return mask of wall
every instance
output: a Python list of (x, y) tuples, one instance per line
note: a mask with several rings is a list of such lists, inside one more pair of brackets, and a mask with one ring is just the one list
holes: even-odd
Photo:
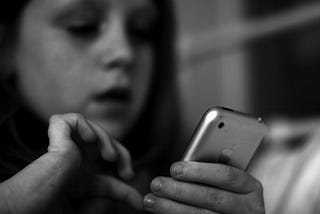
[[(242, 48), (231, 52), (225, 52), (220, 54), (200, 56), (197, 60), (191, 60), (187, 57), (189, 53), (180, 53), (179, 72), (182, 95), (182, 105), (184, 106), (183, 113), (186, 125), (188, 129), (193, 129), (199, 120), (203, 112), (211, 106), (225, 106), (243, 111), (250, 111), (248, 92), (249, 88), (248, 78), (247, 53)], [(229, 23), (241, 20), (243, 16), (243, 1), (241, 0), (181, 0), (176, 0), (177, 11), (179, 27), (179, 37), (181, 42), (188, 37), (192, 38), (193, 35), (204, 34), (224, 26)], [(178, 50), (181, 50), (180, 46), (185, 44), (178, 43)]]

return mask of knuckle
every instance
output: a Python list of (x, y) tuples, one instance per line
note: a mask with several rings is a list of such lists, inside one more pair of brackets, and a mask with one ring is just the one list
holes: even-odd
[(50, 116), (49, 122), (52, 123), (54, 123), (60, 120), (61, 120), (61, 115), (57, 114), (52, 114), (54, 115)]
[(69, 113), (67, 116), (71, 119), (77, 121), (77, 120), (81, 120), (85, 117), (83, 117), (82, 114), (78, 113)]
[(181, 186), (176, 182), (172, 182), (171, 186), (173, 194), (176, 198), (181, 198), (179, 197), (183, 196), (184, 190), (183, 192), (183, 188), (181, 188)]
[(222, 166), (221, 165), (222, 169), (221, 170), (225, 176), (225, 183), (228, 185), (233, 185), (238, 179), (239, 175), (236, 171), (236, 170), (230, 167)]
[(256, 180), (255, 181), (255, 188), (258, 193), (261, 194), (263, 193), (263, 186), (260, 181)]
[(253, 194), (262, 195), (263, 193), (263, 187), (262, 183), (258, 180), (252, 177), (252, 179), (248, 179), (246, 182), (246, 187), (247, 185), (249, 189), (247, 194)]
[(48, 134), (51, 134), (55, 132), (57, 130), (63, 130), (67, 128), (67, 125), (62, 116), (63, 115), (59, 115), (55, 114), (56, 115), (52, 115), (49, 120), (49, 124), (50, 124), (48, 132), (50, 133)]
[(172, 213), (173, 209), (174, 211), (174, 207), (173, 203), (169, 202), (164, 202), (166, 201), (159, 200), (158, 203), (159, 206), (162, 206), (164, 211), (168, 213)]
[(236, 207), (236, 201), (234, 201), (232, 197), (228, 197), (224, 192), (212, 190), (207, 192), (207, 196), (205, 200), (206, 202), (206, 206), (211, 210), (215, 210), (215, 209), (227, 206), (230, 207)]
[(216, 204), (220, 204), (221, 202), (221, 197), (219, 193), (217, 191), (213, 190), (206, 190), (205, 196), (207, 204), (211, 205)]

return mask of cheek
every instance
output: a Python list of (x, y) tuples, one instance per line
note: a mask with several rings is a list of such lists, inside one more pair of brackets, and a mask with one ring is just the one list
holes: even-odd
[(137, 61), (137, 65), (135, 71), (136, 72), (132, 72), (133, 94), (134, 100), (133, 107), (134, 112), (141, 111), (141, 110), (146, 101), (146, 99), (150, 90), (151, 85), (151, 81), (153, 74), (153, 68), (154, 60), (153, 53), (151, 49), (152, 48), (146, 48), (144, 49), (139, 51), (137, 55), (139, 56)]
[(57, 39), (60, 36), (42, 35), (40, 33), (36, 36), (25, 36), (20, 41), (17, 51), (16, 59), (18, 78), (18, 85), (24, 98), (26, 103), (42, 116), (46, 118), (55, 113), (63, 113), (73, 111), (79, 111), (90, 92), (90, 75), (87, 74), (89, 69), (83, 66), (87, 63), (82, 62), (82, 57), (78, 54), (76, 50), (63, 42)]

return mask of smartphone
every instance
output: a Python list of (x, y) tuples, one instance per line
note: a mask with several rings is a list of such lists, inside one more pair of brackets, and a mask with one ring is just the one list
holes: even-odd
[(183, 161), (193, 161), (213, 163), (223, 163), (241, 169), (246, 170), (253, 156), (259, 145), (267, 133), (267, 129), (261, 118), (257, 118), (244, 113), (239, 112), (223, 107), (215, 107), (208, 110), (203, 116), (198, 125), (182, 158)]

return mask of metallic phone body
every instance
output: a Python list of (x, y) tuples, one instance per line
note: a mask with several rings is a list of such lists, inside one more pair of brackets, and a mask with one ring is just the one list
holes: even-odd
[(226, 155), (228, 156), (228, 160), (226, 164), (242, 169), (247, 169), (249, 163), (260, 143), (263, 139), (267, 132), (267, 128), (266, 127), (260, 118), (255, 118), (245, 114), (221, 107), (215, 107), (208, 110), (204, 115), (194, 133), (182, 159), (184, 161), (194, 161), (216, 163), (221, 162), (222, 156)]

